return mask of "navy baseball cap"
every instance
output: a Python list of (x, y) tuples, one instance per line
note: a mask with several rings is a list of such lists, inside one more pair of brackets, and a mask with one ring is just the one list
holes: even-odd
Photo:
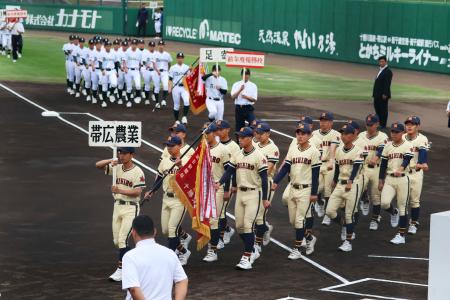
[(183, 52), (179, 52), (178, 54), (177, 52), (176, 58), (184, 58), (184, 53)]
[(319, 120), (320, 119), (321, 120), (327, 120), (332, 121), (334, 120), (334, 116), (332, 112), (325, 112), (321, 113)]
[(405, 125), (409, 123), (413, 124), (414, 125), (420, 125), (420, 118), (417, 116), (409, 116), (405, 121), (404, 123)]
[(131, 44), (136, 45), (138, 44), (138, 40), (137, 39), (133, 39), (131, 42)]
[(140, 44), (145, 44), (145, 43), (144, 39), (139, 39), (138, 42)]
[(225, 120), (218, 120), (217, 119), (216, 124), (219, 130), (220, 129), (224, 129), (231, 128), (229, 123)]
[(116, 45), (120, 45), (120, 41), (121, 40), (117, 39), (113, 41), (113, 44)]
[(165, 41), (161, 40), (158, 42), (158, 45), (165, 45)]
[(360, 128), (359, 124), (355, 121), (351, 120), (349, 120), (348, 119), (347, 124), (353, 127), (354, 129), (359, 130)]
[(296, 130), (296, 133), (301, 132), (310, 134), (311, 132), (311, 126), (307, 123), (301, 122), (303, 123), (299, 123)]
[(366, 119), (366, 125), (371, 126), (379, 122), (379, 118), (378, 115), (374, 114), (370, 114), (366, 117), (365, 121)]
[(262, 122), (256, 119), (254, 120), (253, 120), (251, 124), (248, 126), (252, 129), (255, 130), (257, 126)]
[(135, 153), (135, 148), (133, 147), (120, 147), (116, 150), (119, 152), (124, 153)]
[(176, 145), (180, 145), (182, 144), (182, 140), (177, 136), (172, 136), (170, 137), (169, 137), (167, 141), (164, 144), (169, 147), (175, 146)]
[(399, 122), (396, 122), (391, 125), (391, 132), (397, 132), (397, 133), (405, 131), (405, 129), (404, 124), (403, 124)]
[(80, 43), (84, 43), (85, 42), (85, 38), (81, 37), (79, 40)]
[(124, 46), (128, 46), (128, 41), (124, 40), (125, 41), (122, 41), (121, 45)]
[(249, 127), (244, 127), (240, 129), (241, 130), (235, 133), (235, 134), (240, 137), (253, 137), (253, 130)]
[(153, 41), (149, 41), (148, 46), (153, 47), (155, 47), (155, 42)]
[(268, 123), (262, 122), (260, 122), (256, 127), (256, 129), (255, 129), (257, 133), (259, 133), (270, 132), (271, 130), (271, 129)]
[(216, 124), (216, 123), (212, 122), (214, 123), (205, 123), (203, 127), (203, 131), (204, 129), (206, 134), (210, 133), (215, 132), (219, 129), (218, 128)]
[(112, 43), (110, 41), (106, 41), (104, 45), (107, 46), (112, 46)]
[(355, 132), (355, 128), (353, 127), (349, 124), (345, 124), (339, 131), (343, 134), (354, 134)]
[(301, 116), (299, 122), (297, 123), (302, 123), (313, 124), (313, 118), (309, 116)]
[(177, 124), (169, 128), (169, 131), (182, 132), (186, 133), (186, 126), (183, 124)]

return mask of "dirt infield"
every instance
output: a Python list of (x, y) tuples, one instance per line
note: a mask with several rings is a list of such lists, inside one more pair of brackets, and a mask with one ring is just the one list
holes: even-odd
[[(122, 299), (124, 295), (119, 286), (105, 280), (115, 268), (116, 255), (111, 238), (112, 199), (109, 191), (110, 179), (94, 168), (95, 160), (111, 157), (110, 149), (88, 148), (86, 135), (73, 125), (86, 128), (90, 117), (83, 115), (62, 115), (71, 125), (55, 118), (43, 118), (40, 114), (42, 110), (0, 87), (0, 131), (5, 140), (0, 157), (3, 166), (0, 170), (0, 188), (5, 191), (0, 212), (0, 287), (1, 299)], [(448, 210), (449, 176), (448, 170), (450, 143), (448, 139), (427, 130), (426, 134), (433, 143), (429, 164), (430, 169), (425, 178), (420, 232), (415, 237), (408, 237), (406, 245), (397, 247), (387, 243), (396, 233), (388, 224), (388, 216), (384, 214), (380, 232), (368, 232), (369, 217), (363, 217), (355, 230), (357, 235), (352, 253), (338, 253), (340, 229), (335, 226), (326, 229), (316, 220), (314, 231), (318, 238), (315, 253), (310, 257), (318, 266), (306, 261), (288, 261), (288, 251), (273, 243), (267, 246), (251, 272), (239, 272), (233, 268), (240, 257), (242, 249), (241, 241), (234, 235), (231, 244), (219, 253), (219, 262), (207, 266), (201, 260), (205, 252), (193, 252), (186, 270), (190, 280), (189, 299), (275, 299), (290, 296), (308, 299), (361, 299), (362, 296), (332, 292), (334, 290), (372, 295), (413, 299), (425, 299), (427, 290), (425, 286), (413, 286), (395, 283), (397, 281), (427, 285), (427, 260), (412, 260), (367, 257), (371, 255), (428, 258), (430, 213)], [(7, 82), (3, 84), (45, 108), (61, 112), (89, 112), (105, 120), (143, 120), (145, 140), (160, 147), (165, 136), (164, 132), (173, 121), (169, 108), (152, 114), (151, 108), (140, 105), (130, 110), (114, 105), (106, 109), (67, 96), (63, 85), (33, 85)], [(258, 117), (294, 118), (302, 112), (317, 116), (320, 108), (287, 99), (263, 98), (257, 103), (256, 112)], [(287, 221), (287, 210), (280, 202), (282, 188), (277, 193), (268, 219), (275, 226), (273, 237), (289, 247), (293, 244), (293, 231)], [(154, 170), (157, 166), (160, 152), (144, 145), (135, 156)], [(160, 229), (161, 192), (143, 207), (143, 213), (151, 215)], [(354, 118), (360, 122), (365, 108), (356, 103), (350, 108), (341, 103), (343, 113), (337, 114), (336, 119)], [(188, 142), (193, 140), (206, 116), (191, 117)], [(271, 122), (272, 127), (281, 133), (292, 134), (294, 122)], [(290, 141), (287, 137), (273, 133), (273, 137), (284, 157)], [(225, 111), (227, 119), (234, 121), (232, 102), (228, 100)], [(354, 284), (350, 282), (367, 278), (383, 279), (391, 282), (381, 282), (369, 280)], [(147, 186), (153, 182), (154, 174), (146, 171)], [(344, 283), (348, 285), (327, 291), (319, 290)], [(191, 221), (186, 217), (183, 227), (188, 229)], [(167, 241), (159, 235), (157, 241), (165, 245)]]

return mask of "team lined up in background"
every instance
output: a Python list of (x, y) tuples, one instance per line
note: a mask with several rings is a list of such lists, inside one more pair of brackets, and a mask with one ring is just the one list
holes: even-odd
[(7, 56), (7, 58), (11, 58), (14, 63), (20, 58), (22, 57), (22, 53), (23, 43), (22, 35), (25, 31), (23, 26), (22, 19), (12, 18), (0, 17), (0, 53)]

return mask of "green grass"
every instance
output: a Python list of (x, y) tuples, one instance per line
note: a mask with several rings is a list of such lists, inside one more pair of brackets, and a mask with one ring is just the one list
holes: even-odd
[[(373, 81), (364, 80), (289, 69), (276, 66), (268, 66), (262, 69), (252, 71), (252, 79), (258, 86), (260, 96), (290, 96), (304, 99), (357, 100), (370, 100)], [(65, 83), (64, 56), (61, 49), (65, 39), (58, 37), (26, 36), (24, 40), (24, 57), (14, 64), (4, 56), (0, 56), (0, 80), (16, 81), (40, 83)], [(393, 84), (394, 101), (447, 101), (450, 97), (450, 92), (410, 85)], [(239, 69), (222, 67), (222, 75), (227, 79), (230, 89), (233, 82), (239, 80)], [(194, 61), (195, 57), (187, 55), (186, 64)]]

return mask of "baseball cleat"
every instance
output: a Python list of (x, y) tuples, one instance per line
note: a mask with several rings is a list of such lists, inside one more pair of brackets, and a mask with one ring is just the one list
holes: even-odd
[(182, 121), (182, 124), (188, 124), (188, 121), (186, 116), (183, 116), (182, 119), (181, 123)]
[(17, 52), (18, 58), (22, 58), (22, 56), (19, 52), (18, 54)]
[(219, 249), (219, 250), (224, 248), (225, 246), (225, 245), (223, 241), (223, 240), (220, 239), (217, 245), (217, 249)]
[(130, 102), (129, 100), (126, 104), (127, 109), (128, 108), (131, 108), (132, 106), (131, 100)]
[(122, 97), (125, 97), (126, 95), (126, 91), (122, 91)]
[(399, 245), (400, 244), (405, 244), (405, 237), (403, 236), (399, 233), (397, 233), (395, 237), (392, 239), (390, 241), (391, 244)]
[(348, 252), (352, 251), (352, 246), (351, 242), (350, 242), (347, 240), (345, 240), (342, 245), (338, 248), (339, 250), (344, 252)]
[(303, 238), (301, 245), (301, 247), (305, 248), (306, 246), (307, 241), (306, 238)]
[(400, 218), (399, 212), (397, 208), (394, 209), (394, 214), (391, 215), (391, 225), (394, 229), (395, 228), (398, 226), (399, 222), (399, 216)]
[[(341, 239), (342, 241), (346, 240), (347, 236), (347, 231), (345, 226), (343, 226), (341, 230)], [(351, 240), (354, 240), (356, 237), (355, 233), (353, 233), (352, 236)]]
[(114, 95), (110, 95), (109, 98), (110, 102), (113, 103), (117, 100), (116, 99)]
[(325, 209), (324, 205), (320, 205), (317, 201), (314, 205), (316, 212), (318, 217), (323, 217), (325, 214)]
[(122, 269), (118, 268), (117, 268), (115, 272), (111, 275), (109, 276), (109, 280), (117, 282), (120, 282), (122, 279)]
[(235, 231), (232, 227), (229, 227), (229, 231), (225, 231), (223, 241), (225, 245), (229, 244), (231, 240), (231, 237), (234, 235)]
[(413, 235), (415, 235), (416, 234), (418, 229), (417, 225), (413, 224), (410, 224), (408, 230), (408, 234)]
[(141, 91), (141, 98), (144, 98), (145, 100), (145, 92), (143, 91)]
[(10, 54), (9, 55), (8, 53), (7, 58), (10, 58)]
[(103, 97), (102, 93), (100, 91), (98, 94), (100, 100), (103, 101), (104, 100)]
[(145, 100), (144, 104), (146, 105), (150, 105), (150, 100), (146, 99), (148, 100)]
[(155, 105), (155, 109), (160, 109), (161, 107), (160, 103), (156, 103)]
[(123, 104), (123, 100), (121, 99), (119, 99), (117, 103), (117, 104), (122, 105)]
[(258, 251), (258, 247), (257, 249), (255, 244), (254, 250), (251, 255), (250, 257), (250, 261), (252, 265), (254, 262), (255, 261), (260, 257), (260, 252)]
[(130, 98), (133, 99), (135, 98), (134, 92), (133, 94), (132, 92)]
[(206, 256), (203, 259), (204, 262), (213, 262), (218, 260), (218, 256), (216, 252), (210, 249), (207, 252)]
[(178, 121), (177, 119), (174, 124), (175, 125), (179, 125), (180, 123), (179, 119)]
[(273, 230), (273, 226), (267, 223), (268, 230), (264, 233), (263, 238), (263, 245), (266, 246), (270, 243), (271, 234)]
[(262, 252), (262, 247), (260, 245), (256, 244), (254, 245), (255, 253), (257, 251), (260, 255)]
[(361, 201), (360, 204), (360, 208), (363, 215), (366, 216), (369, 214), (370, 206), (370, 202)]
[(134, 100), (135, 103), (138, 104), (141, 102), (141, 97), (137, 96), (139, 97), (135, 97)]
[(288, 259), (292, 260), (296, 260), (302, 258), (302, 256), (299, 250), (300, 249), (295, 248), (294, 247), (288, 257)]
[(86, 98), (87, 103), (88, 102), (91, 101), (91, 97), (89, 94)]
[(156, 98), (154, 94), (152, 94), (151, 97), (152, 101), (155, 102), (156, 102)]
[(92, 97), (92, 104), (96, 104), (97, 103), (97, 99), (94, 97)]
[(375, 220), (371, 220), (369, 227), (369, 230), (373, 231), (377, 231), (379, 227), (379, 222)]
[(329, 226), (331, 223), (331, 219), (326, 215), (325, 215), (321, 224), (327, 226)]
[(104, 108), (106, 108), (107, 107), (107, 103), (104, 101), (102, 101), (101, 107)]
[(82, 90), (82, 95), (85, 96), (87, 96), (87, 93), (85, 89)]
[(248, 270), (252, 269), (252, 264), (249, 257), (244, 255), (241, 259), (239, 263), (236, 265), (236, 269), (244, 270)]
[(76, 92), (75, 97), (75, 98), (79, 98), (81, 96), (79, 92)]
[(178, 256), (180, 262), (182, 266), (186, 265), (188, 262), (189, 256), (190, 258), (191, 252), (187, 249), (186, 248), (186, 253), (182, 254), (183, 253), (179, 253)]
[(70, 88), (69, 95), (75, 95), (75, 91), (71, 89)]
[(188, 236), (184, 239), (180, 239), (182, 240), (180, 241), (184, 248), (188, 249), (189, 243), (191, 242), (192, 238), (193, 237), (189, 234), (186, 235)]
[(166, 106), (167, 104), (165, 100), (162, 100), (161, 102), (161, 106)]
[(306, 252), (305, 250), (306, 255), (311, 255), (314, 251), (314, 247), (317, 240), (317, 239), (314, 235), (310, 235), (312, 236), (312, 239), (310, 240), (306, 240)]

